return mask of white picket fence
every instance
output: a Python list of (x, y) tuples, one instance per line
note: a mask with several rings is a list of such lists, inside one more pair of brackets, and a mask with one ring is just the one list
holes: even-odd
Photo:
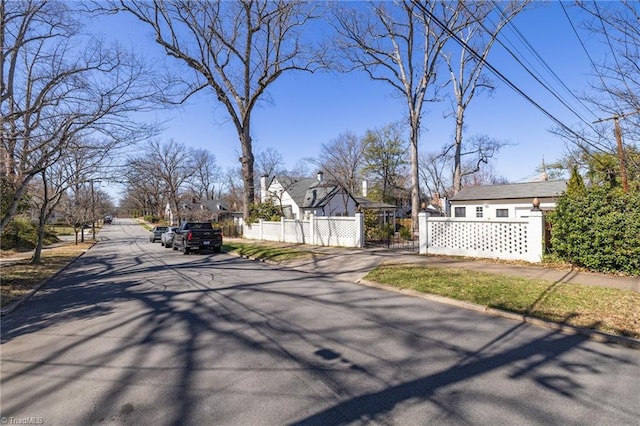
[(419, 216), (420, 244), (419, 254), (432, 254), (501, 259), (508, 260), (522, 260), (534, 263), (541, 262), (544, 251), (544, 218), (541, 211), (531, 211), (529, 217), (514, 219), (495, 219), (439, 218), (429, 217), (421, 212)]
[(362, 213), (356, 213), (354, 217), (318, 217), (311, 214), (308, 220), (292, 220), (283, 218), (277, 222), (261, 220), (257, 223), (244, 225), (243, 234), (244, 238), (260, 240), (327, 246), (356, 247), (364, 247), (364, 217)]

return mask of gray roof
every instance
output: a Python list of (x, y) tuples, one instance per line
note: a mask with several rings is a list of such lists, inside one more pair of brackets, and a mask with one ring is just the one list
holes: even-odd
[(379, 210), (397, 210), (398, 207), (394, 205), (372, 200), (365, 197), (358, 197), (354, 197), (354, 199), (357, 203), (362, 209)]
[(278, 176), (277, 179), (284, 189), (300, 208), (317, 208), (322, 207), (327, 204), (333, 195), (339, 190), (339, 186), (335, 182), (327, 181), (318, 182), (317, 178), (295, 178)]
[(502, 199), (513, 199), (551, 197), (559, 196), (565, 192), (568, 180), (560, 181), (543, 181), (512, 184), (482, 186), (470, 187), (465, 187), (449, 200), (451, 201), (495, 200)]

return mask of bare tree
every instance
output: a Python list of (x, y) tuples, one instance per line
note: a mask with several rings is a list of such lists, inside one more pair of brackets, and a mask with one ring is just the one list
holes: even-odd
[(145, 137), (151, 129), (138, 126), (126, 116), (131, 111), (144, 111), (151, 95), (144, 66), (117, 48), (107, 49), (101, 44), (82, 35), (76, 12), (72, 13), (65, 2), (27, 1), (14, 2), (1, 0), (0, 5), (0, 37), (2, 44), (0, 55), (0, 110), (2, 114), (1, 149), (4, 160), (4, 170), (15, 191), (13, 198), (2, 218), (0, 230), (4, 228), (13, 216), (31, 181), (67, 154), (70, 142), (90, 133), (97, 134), (114, 142), (131, 142), (139, 139), (141, 130)]
[(192, 191), (197, 198), (201, 200), (212, 200), (221, 196), (221, 189), (222, 171), (217, 164), (215, 155), (205, 149), (197, 149), (192, 151), (193, 161), (193, 173), (189, 181), (190, 186)]
[[(475, 185), (505, 182), (504, 178), (496, 175), (493, 169), (493, 160), (501, 148), (509, 144), (484, 135), (475, 135), (468, 139), (465, 150), (460, 153), (460, 175), (463, 183)], [(438, 193), (443, 196), (450, 197), (455, 195), (454, 184), (455, 175), (454, 171), (457, 163), (455, 156), (455, 145), (447, 145), (439, 152), (421, 156), (421, 173), (423, 181), (431, 194)]]
[[(450, 36), (450, 32), (457, 33), (467, 23), (460, 20), (464, 2), (433, 1), (425, 3), (405, 0), (403, 1), (370, 3), (372, 9), (367, 13), (362, 13), (362, 5), (352, 6), (347, 3), (341, 4), (334, 14), (340, 39), (339, 43), (352, 67), (365, 72), (374, 80), (381, 81), (389, 85), (403, 100), (407, 108), (410, 136), (411, 199), (413, 230), (417, 230), (420, 201), (418, 154), (419, 137), (424, 102), (436, 100), (436, 87), (437, 68), (441, 61), (440, 54)], [(434, 17), (438, 18), (448, 31), (442, 29), (434, 23)], [(431, 98), (427, 92), (432, 89)]]
[(148, 148), (144, 155), (139, 160), (147, 164), (162, 183), (163, 189), (163, 195), (170, 204), (172, 211), (179, 212), (181, 196), (185, 188), (186, 183), (193, 174), (195, 169), (194, 162), (195, 157), (193, 151), (184, 145), (173, 140), (163, 143), (153, 140), (148, 142)]
[(222, 199), (229, 208), (233, 211), (239, 211), (243, 205), (243, 187), (242, 170), (238, 166), (237, 168), (228, 168), (223, 174), (223, 186), (221, 189), (222, 195)]
[(283, 156), (274, 147), (267, 147), (266, 149), (258, 151), (256, 155), (256, 169), (260, 176), (274, 176), (281, 173), (285, 168)]
[(158, 174), (153, 164), (141, 157), (128, 159), (123, 168), (123, 182), (125, 186), (124, 204), (128, 205), (130, 209), (138, 211), (143, 215), (152, 214), (162, 217), (166, 203), (166, 189), (163, 181)]
[(513, 1), (497, 5), (492, 2), (478, 1), (474, 2), (460, 2), (465, 6), (462, 14), (465, 25), (457, 30), (457, 41), (462, 44), (458, 56), (454, 55), (451, 50), (441, 51), (450, 74), (453, 91), (453, 112), (455, 119), (453, 190), (453, 196), (462, 188), (463, 173), (463, 130), (465, 126), (465, 114), (474, 96), (484, 90), (492, 91), (494, 89), (490, 80), (484, 73), (484, 66), (489, 53), (501, 30), (520, 12), (524, 9), (528, 1)]
[[(39, 187), (41, 191), (31, 191), (31, 199), (38, 209), (38, 238), (32, 259), (32, 263), (40, 263), (46, 225), (58, 206), (67, 190), (88, 183), (92, 191), (94, 182), (100, 174), (103, 161), (108, 154), (108, 143), (106, 148), (97, 141), (82, 141), (74, 140), (69, 142), (66, 155), (62, 157), (55, 163), (43, 169), (40, 174)], [(95, 208), (90, 211), (92, 224), (96, 221)], [(94, 194), (91, 190), (92, 200), (92, 207), (96, 206)]]
[(359, 192), (359, 185), (362, 178), (362, 169), (364, 166), (364, 146), (362, 138), (351, 132), (344, 132), (334, 139), (327, 143), (322, 143), (318, 158), (306, 158), (308, 162), (317, 166), (319, 170), (327, 174), (335, 183), (346, 191), (342, 192), (345, 211), (347, 211), (348, 193), (355, 194)]
[[(591, 57), (594, 77), (590, 83), (595, 93), (583, 99), (593, 105), (594, 110), (601, 110), (599, 124), (585, 132), (573, 132), (560, 128), (557, 132), (571, 144), (578, 146), (577, 154), (574, 158), (578, 162), (585, 152), (597, 157), (603, 154), (613, 154), (618, 157), (617, 174), (624, 188), (628, 188), (628, 176), (640, 173), (640, 165), (636, 157), (628, 154), (625, 144), (631, 144), (631, 150), (637, 149), (640, 134), (640, 3), (626, 0), (612, 3), (586, 2), (575, 2), (590, 17), (583, 22), (583, 27), (590, 31), (594, 39), (600, 41), (608, 53), (598, 61)], [(573, 135), (584, 135), (578, 139)]]
[(114, 9), (129, 12), (153, 30), (156, 40), (169, 56), (176, 58), (193, 71), (192, 77), (185, 82), (188, 88), (182, 102), (193, 94), (206, 88), (212, 90), (214, 98), (224, 105), (236, 129), (239, 138), (242, 154), (239, 159), (242, 165), (244, 187), (243, 212), (245, 218), (249, 217), (249, 205), (254, 202), (255, 187), (254, 176), (254, 157), (251, 134), (251, 120), (253, 111), (257, 103), (266, 96), (266, 90), (281, 76), (292, 71), (315, 71), (320, 65), (318, 54), (303, 40), (302, 33), (308, 21), (314, 19), (314, 3), (279, 0), (201, 1), (156, 1), (152, 3), (145, 0), (113, 3)]

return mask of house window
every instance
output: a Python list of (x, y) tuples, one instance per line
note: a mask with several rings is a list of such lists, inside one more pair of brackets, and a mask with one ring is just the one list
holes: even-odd
[(482, 218), (483, 216), (483, 207), (476, 207), (476, 217), (478, 218)]
[(466, 217), (466, 207), (455, 207), (454, 211), (455, 217)]
[(508, 218), (509, 217), (508, 210), (509, 209), (496, 209), (496, 217), (504, 218)]

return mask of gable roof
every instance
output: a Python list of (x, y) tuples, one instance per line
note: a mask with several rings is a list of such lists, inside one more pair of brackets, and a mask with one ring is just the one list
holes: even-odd
[(517, 199), (539, 197), (555, 197), (563, 194), (566, 190), (567, 180), (559, 181), (543, 181), (512, 184), (465, 187), (449, 200), (453, 201), (494, 200), (503, 199)]
[(339, 192), (340, 188), (335, 182), (329, 181), (320, 181), (316, 178), (295, 178), (283, 176), (279, 176), (274, 178), (272, 182), (277, 181), (289, 195), (299, 208), (317, 208), (325, 206), (335, 194)]

